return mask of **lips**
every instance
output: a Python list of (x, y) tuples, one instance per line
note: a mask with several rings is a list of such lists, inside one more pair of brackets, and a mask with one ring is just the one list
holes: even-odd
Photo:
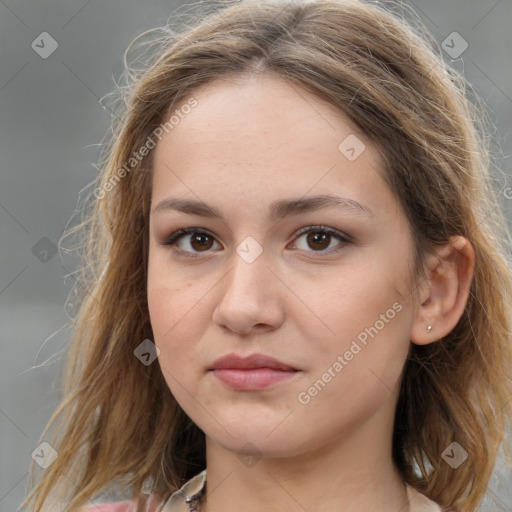
[(215, 361), (209, 370), (217, 379), (230, 388), (236, 390), (253, 391), (265, 389), (291, 379), (301, 372), (298, 369), (274, 358), (260, 354), (253, 354), (244, 358), (234, 354), (230, 354)]
[(246, 357), (242, 357), (235, 354), (227, 354), (229, 355), (217, 359), (209, 370), (222, 369), (245, 369), (268, 368), (284, 371), (297, 371), (297, 369), (283, 362), (269, 356), (262, 354), (253, 354)]

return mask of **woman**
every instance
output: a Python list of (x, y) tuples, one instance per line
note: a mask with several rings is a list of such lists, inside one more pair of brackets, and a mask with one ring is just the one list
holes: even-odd
[[(506, 258), (504, 218), (495, 205), (485, 142), (479, 137), (476, 112), (464, 96), (463, 79), (447, 68), (431, 46), (403, 21), (376, 4), (356, 1), (322, 0), (311, 2), (246, 1), (227, 5), (177, 35), (168, 27), (144, 69), (136, 73), (95, 187), (93, 209), (77, 233), (86, 232), (82, 300), (72, 341), (64, 400), (50, 422), (61, 420), (61, 429), (51, 442), (58, 454), (26, 501), (35, 496), (35, 510), (96, 510), (225, 511), (294, 510), (475, 511), (482, 500), (509, 420), (511, 391), (510, 305), (511, 277)], [(98, 495), (112, 482), (131, 490), (133, 499), (100, 506)]]

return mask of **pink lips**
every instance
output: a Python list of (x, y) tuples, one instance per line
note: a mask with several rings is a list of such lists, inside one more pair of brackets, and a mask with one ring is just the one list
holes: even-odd
[(247, 357), (243, 358), (235, 354), (230, 354), (215, 361), (210, 369), (215, 377), (233, 389), (246, 390), (252, 390), (263, 389), (288, 379), (297, 374), (299, 370), (289, 365), (278, 360), (262, 354), (253, 354)]

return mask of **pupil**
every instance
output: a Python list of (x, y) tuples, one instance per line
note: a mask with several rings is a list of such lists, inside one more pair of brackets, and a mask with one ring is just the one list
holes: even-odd
[(196, 243), (200, 245), (199, 246), (203, 248), (208, 245), (208, 242), (204, 240), (209, 238), (208, 235), (200, 234), (198, 234), (193, 238), (192, 243), (192, 244)]
[(330, 235), (320, 232), (315, 232), (310, 234), (308, 238), (308, 243), (316, 244), (320, 244), (320, 248), (323, 248), (322, 244)]

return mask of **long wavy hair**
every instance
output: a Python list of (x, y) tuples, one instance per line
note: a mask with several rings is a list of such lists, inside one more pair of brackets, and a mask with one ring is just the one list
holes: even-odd
[[(406, 482), (445, 507), (464, 512), (475, 511), (485, 495), (501, 447), (509, 447), (506, 438), (512, 392), (511, 295), (512, 281), (507, 249), (510, 234), (499, 201), (495, 155), (484, 108), (461, 75), (445, 63), (438, 45), (419, 21), (378, 2), (347, 0), (288, 1), (251, 0), (200, 3), (198, 13), (188, 11), (188, 22), (170, 23), (140, 35), (125, 52), (124, 82), (117, 87), (111, 133), (78, 224), (64, 234), (77, 242), (66, 249), (79, 252), (82, 264), (77, 274), (72, 303), (80, 305), (71, 320), (73, 329), (63, 381), (63, 397), (40, 438), (55, 447), (59, 457), (34, 480), (34, 462), (30, 470), (31, 491), (22, 506), (33, 500), (35, 512), (60, 505), (66, 511), (76, 510), (114, 484), (129, 492), (140, 512), (147, 503), (149, 481), (153, 495), (162, 500), (206, 466), (204, 433), (190, 420), (171, 394), (158, 364), (143, 365), (133, 352), (143, 340), (153, 339), (147, 304), (148, 221), (151, 198), (152, 150), (140, 151), (164, 126), (167, 131), (184, 115), (196, 88), (224, 75), (270, 72), (323, 99), (350, 118), (380, 151), (385, 161), (385, 179), (405, 213), (414, 233), (415, 277), (423, 280), (423, 263), (431, 250), (454, 235), (466, 236), (475, 250), (474, 274), (465, 311), (452, 332), (436, 342), (422, 346), (411, 344), (403, 374), (393, 433), (393, 459)], [(453, 441), (465, 449), (468, 458), (455, 470), (441, 456)]]

